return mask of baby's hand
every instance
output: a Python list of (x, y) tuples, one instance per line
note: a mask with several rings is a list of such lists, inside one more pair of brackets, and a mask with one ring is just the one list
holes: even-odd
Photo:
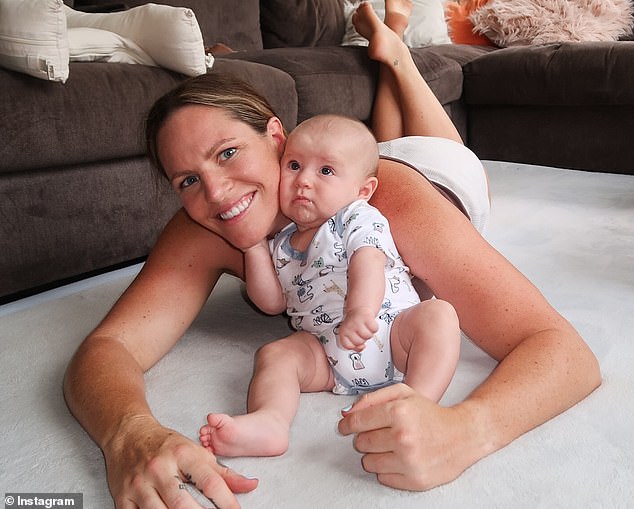
[(254, 252), (258, 250), (259, 249), (265, 249), (268, 255), (269, 251), (268, 239), (264, 238), (263, 239), (252, 246), (245, 248), (241, 248), (242, 252), (246, 254), (250, 252)]
[(342, 348), (359, 352), (365, 348), (365, 342), (373, 337), (378, 330), (376, 315), (372, 309), (368, 307), (358, 307), (346, 311), (345, 317), (339, 328), (339, 343)]

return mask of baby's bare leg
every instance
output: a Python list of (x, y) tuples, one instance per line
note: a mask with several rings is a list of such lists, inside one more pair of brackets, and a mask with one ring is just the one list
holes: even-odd
[(405, 383), (426, 397), (434, 401), (438, 402), (446, 390), (454, 374), (459, 357), (460, 345), (460, 332), (458, 319), (453, 306), (442, 300), (432, 299), (416, 305), (398, 315), (391, 332), (391, 343), (393, 359), (396, 367), (405, 374)]
[(290, 425), (297, 411), (300, 392), (313, 392), (331, 389), (333, 385), (332, 375), (322, 347), (314, 336), (305, 332), (299, 332), (287, 338), (270, 343), (261, 348), (256, 355), (254, 373), (250, 386), (246, 414), (233, 417), (225, 414), (210, 413), (207, 417), (207, 424), (200, 429), (200, 440), (202, 445), (210, 449), (214, 454), (222, 456), (274, 456), (282, 454), (287, 450)]

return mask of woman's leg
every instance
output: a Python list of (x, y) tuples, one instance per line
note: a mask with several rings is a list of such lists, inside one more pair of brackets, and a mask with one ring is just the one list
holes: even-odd
[(314, 336), (306, 332), (299, 332), (288, 337), (268, 344), (259, 349), (255, 361), (254, 374), (250, 384), (246, 414), (233, 417), (225, 414), (210, 413), (207, 417), (207, 424), (200, 429), (200, 442), (215, 454), (223, 456), (274, 456), (282, 454), (287, 450), (290, 425), (296, 413), (301, 392), (315, 392), (331, 389), (334, 384), (334, 379), (322, 346)]
[(411, 11), (411, 0), (386, 0), (385, 5), (386, 9), (385, 24), (380, 20), (369, 3), (361, 3), (352, 20), (357, 31), (369, 41), (368, 56), (381, 64), (378, 79), (372, 122), (373, 131), (379, 142), (406, 136), (416, 135), (444, 137), (462, 143), (461, 137), (452, 122), (416, 67), (409, 50), (402, 39)]

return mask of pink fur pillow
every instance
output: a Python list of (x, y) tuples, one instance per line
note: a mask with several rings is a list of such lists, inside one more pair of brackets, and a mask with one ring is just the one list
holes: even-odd
[(499, 46), (536, 45), (560, 42), (597, 41), (612, 41), (631, 33), (633, 20), (633, 8), (631, 0), (492, 0), (485, 5), (471, 13), (470, 18), (474, 25), (474, 32), (482, 34)]

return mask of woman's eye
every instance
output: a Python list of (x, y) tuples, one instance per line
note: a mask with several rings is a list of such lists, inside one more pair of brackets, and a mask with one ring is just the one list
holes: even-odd
[(327, 167), (323, 167), (319, 170), (321, 174), (326, 176), (334, 174), (332, 168)]
[(222, 160), (227, 160), (234, 156), (237, 150), (234, 148), (229, 148), (227, 149), (222, 151), (220, 156)]
[(187, 188), (194, 184), (198, 182), (198, 177), (192, 176), (188, 176), (182, 180), (179, 187), (183, 189)]

